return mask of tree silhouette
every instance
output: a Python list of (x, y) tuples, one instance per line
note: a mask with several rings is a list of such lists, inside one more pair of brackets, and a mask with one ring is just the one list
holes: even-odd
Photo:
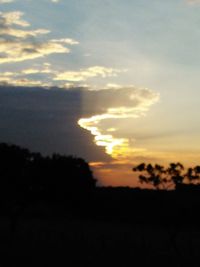
[(1, 213), (4, 212), (10, 219), (11, 237), (15, 231), (18, 219), (24, 212), (26, 208), (28, 208), (30, 203), (43, 200), (53, 202), (60, 200), (64, 201), (72, 197), (82, 201), (83, 196), (95, 188), (96, 180), (95, 180), (87, 162), (80, 158), (69, 156), (62, 156), (58, 154), (53, 154), (52, 156), (44, 157), (39, 153), (32, 153), (28, 150), (15, 145), (11, 145), (4, 143), (0, 143), (0, 193)]
[(80, 188), (80, 190), (89, 190), (95, 187), (96, 180), (94, 178), (87, 162), (80, 158), (69, 156), (65, 156), (57, 154), (53, 154), (52, 156), (44, 157), (39, 153), (31, 153), (28, 149), (20, 148), (19, 146), (11, 145), (4, 143), (0, 143), (0, 185), (1, 195), (7, 195), (10, 191), (10, 198), (13, 198), (17, 194), (29, 193), (44, 190), (51, 190), (52, 188), (56, 188), (61, 191), (67, 191)]
[[(168, 167), (166, 167), (156, 164), (155, 165), (142, 163), (132, 169), (134, 170), (132, 171), (142, 173), (139, 176), (140, 183), (148, 184), (152, 186), (158, 190), (163, 189), (163, 190), (174, 189), (184, 189), (188, 188), (188, 185), (192, 185), (199, 184), (200, 180), (200, 166), (185, 169), (183, 165), (179, 163), (170, 163)], [(168, 194), (169, 198), (165, 198), (166, 195), (165, 192), (161, 192), (157, 195), (159, 200), (156, 204), (157, 211), (159, 215), (157, 218), (162, 226), (166, 231), (169, 237), (169, 243), (170, 247), (174, 253), (175, 257), (178, 262), (179, 266), (184, 266), (183, 254), (182, 254), (177, 242), (177, 238), (185, 221), (185, 215), (187, 208), (188, 203), (192, 203), (191, 200), (187, 199), (187, 206), (184, 202), (183, 196), (186, 196), (179, 193), (183, 192), (190, 194), (185, 195), (190, 198), (193, 192), (193, 185), (190, 191), (173, 191), (171, 195), (169, 191)], [(176, 197), (170, 200), (170, 195)], [(189, 211), (192, 206), (189, 205)], [(196, 211), (194, 208), (194, 214)], [(155, 191), (154, 194), (155, 197)]]
[(158, 189), (162, 189), (166, 190), (170, 188), (179, 188), (181, 185), (186, 184), (199, 184), (200, 178), (200, 166), (197, 166), (193, 168), (189, 168), (185, 171), (184, 172), (184, 167), (181, 163), (177, 162), (179, 163), (170, 163), (168, 167), (166, 167), (156, 164), (155, 165), (142, 163), (135, 167), (133, 169), (134, 172), (140, 172), (144, 173), (139, 175), (139, 179), (140, 183), (144, 183), (152, 185), (154, 188)]

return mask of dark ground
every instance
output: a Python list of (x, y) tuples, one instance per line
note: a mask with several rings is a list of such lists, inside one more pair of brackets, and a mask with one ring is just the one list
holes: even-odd
[(138, 218), (138, 214), (129, 217), (127, 216), (117, 218), (111, 210), (105, 212), (102, 217), (96, 210), (92, 215), (88, 209), (86, 215), (80, 212), (80, 207), (74, 212), (65, 210), (65, 214), (63, 215), (64, 207), (49, 206), (46, 204), (38, 203), (38, 205), (34, 205), (17, 218), (14, 232), (10, 226), (12, 220), (7, 216), (0, 217), (0, 249), (1, 251), (0, 266), (81, 266), (93, 266), (97, 267), (108, 266), (168, 266), (172, 267), (179, 266), (200, 266), (200, 232), (199, 223), (180, 220), (181, 221), (166, 221), (159, 216), (155, 218), (145, 216)]

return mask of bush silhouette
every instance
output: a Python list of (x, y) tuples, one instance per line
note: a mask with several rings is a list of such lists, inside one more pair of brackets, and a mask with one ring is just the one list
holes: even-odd
[(185, 170), (184, 166), (180, 163), (179, 162), (177, 163), (170, 163), (168, 167), (166, 167), (156, 164), (155, 165), (142, 163), (135, 167), (133, 169), (134, 172), (141, 172), (145, 174), (139, 174), (139, 179), (140, 183), (144, 183), (149, 184), (156, 188), (157, 189), (164, 189), (166, 190), (170, 188), (174, 188), (179, 189), (182, 185), (187, 184), (199, 184), (200, 178), (200, 166), (197, 166), (193, 168), (189, 168), (185, 171), (183, 170)]

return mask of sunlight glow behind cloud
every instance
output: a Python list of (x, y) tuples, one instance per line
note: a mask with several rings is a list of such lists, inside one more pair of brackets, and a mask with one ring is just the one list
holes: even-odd
[[(105, 147), (105, 152), (114, 158), (122, 158), (127, 156), (136, 150), (130, 147), (129, 139), (121, 137), (119, 138), (110, 133), (109, 129), (104, 129), (101, 125), (102, 121), (109, 120), (111, 125), (112, 120), (121, 119), (133, 118), (137, 118), (141, 116), (144, 116), (149, 109), (151, 105), (158, 101), (160, 95), (148, 89), (139, 89), (128, 87), (130, 88), (119, 88), (111, 89), (113, 94), (117, 95), (119, 97), (122, 92), (127, 93), (127, 104), (125, 99), (119, 99), (119, 106), (116, 106), (116, 103), (112, 108), (112, 103), (110, 103), (111, 106), (106, 109), (105, 113), (99, 114), (86, 118), (81, 118), (78, 122), (79, 126), (89, 131), (94, 137), (94, 141), (97, 146)], [(122, 101), (121, 106), (120, 101)], [(116, 130), (114, 128), (114, 133)], [(132, 106), (129, 104), (132, 103)], [(128, 90), (128, 94), (126, 91)]]

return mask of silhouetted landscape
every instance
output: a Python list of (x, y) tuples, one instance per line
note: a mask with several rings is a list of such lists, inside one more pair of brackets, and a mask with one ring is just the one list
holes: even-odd
[[(184, 168), (180, 163), (172, 164), (167, 168), (157, 165), (150, 165), (141, 164), (133, 169), (135, 171), (147, 173), (139, 176), (140, 182), (150, 183), (158, 190), (122, 187), (97, 187), (95, 179), (87, 162), (80, 158), (55, 154), (43, 157), (40, 153), (32, 153), (27, 149), (1, 142), (0, 147), (0, 201), (1, 228), (0, 232), (1, 266), (110, 266), (148, 266), (152, 264), (156, 266), (198, 266), (199, 258), (200, 234), (199, 228), (200, 220), (199, 212), (200, 208), (200, 187), (197, 183), (199, 179), (199, 167), (189, 168), (183, 173)], [(163, 183), (168, 184), (174, 182), (173, 190), (161, 190), (158, 186)]]
[(199, 88), (200, 42), (199, 26), (200, 16), (200, 0), (161, 0), (157, 1), (135, 0), (0, 0), (0, 267), (130, 267), (200, 267), (200, 92)]

